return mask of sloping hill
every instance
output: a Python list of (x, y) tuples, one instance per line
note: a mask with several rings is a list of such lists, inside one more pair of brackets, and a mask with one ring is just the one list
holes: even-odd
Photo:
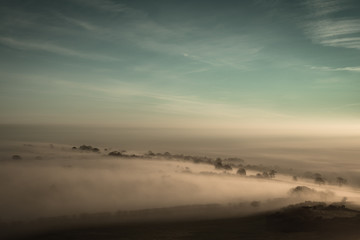
[[(265, 239), (334, 239), (359, 239), (360, 235), (360, 211), (349, 209), (342, 205), (338, 204), (327, 205), (323, 203), (311, 202), (304, 203), (290, 206), (275, 212), (264, 213), (250, 216), (212, 219), (207, 219), (203, 217), (196, 219), (193, 218), (189, 219), (182, 218), (169, 221), (165, 218), (151, 219), (144, 221), (123, 222), (110, 221), (106, 221), (106, 218), (110, 218), (110, 215), (102, 215), (104, 221), (94, 222), (89, 221), (85, 224), (63, 224), (48, 230), (38, 231), (28, 231), (28, 234), (9, 237), (6, 238), (11, 239), (16, 239), (29, 240), (33, 239), (48, 240), (69, 239), (84, 240), (92, 239), (96, 240), (117, 239), (139, 240), (150, 239)], [(149, 214), (149, 212), (158, 216), (165, 214), (174, 214), (179, 208), (171, 209), (155, 209), (136, 213), (140, 218), (142, 214)], [(207, 206), (206, 210), (212, 211), (212, 207), (218, 210), (220, 206)], [(19, 231), (26, 229), (24, 225)]]

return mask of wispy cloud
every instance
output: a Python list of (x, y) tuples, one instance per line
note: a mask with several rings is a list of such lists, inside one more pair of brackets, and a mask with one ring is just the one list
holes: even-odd
[(240, 35), (224, 36), (214, 36), (209, 33), (196, 33), (189, 30), (193, 34), (202, 34), (201, 38), (208, 39), (205, 41), (197, 41), (186, 39), (180, 43), (172, 43), (170, 39), (183, 37), (174, 30), (170, 30), (175, 32), (171, 35), (152, 35), (147, 38), (140, 38), (138, 37), (134, 38), (134, 42), (139, 46), (147, 50), (159, 52), (170, 55), (182, 56), (194, 62), (200, 63), (205, 65), (204, 68), (215, 67), (228, 67), (240, 70), (248, 69), (249, 63), (255, 60), (260, 56), (260, 52), (264, 47), (250, 41), (247, 36)]
[[(325, 40), (331, 38), (337, 38), (342, 36), (351, 34), (358, 33), (360, 32), (360, 20), (356, 19), (352, 19), (350, 20), (324, 20), (309, 24), (308, 28), (313, 37), (320, 40)], [(336, 39), (331, 39), (334, 40), (338, 40)], [(351, 39), (354, 40), (358, 40), (356, 39)], [(349, 40), (349, 38), (346, 39)]]
[(74, 25), (89, 31), (97, 31), (97, 32), (101, 31), (101, 28), (97, 26), (86, 21), (70, 17), (63, 15), (61, 15), (61, 19), (62, 18), (68, 22)]
[(195, 69), (184, 73), (184, 74), (188, 74), (199, 73), (208, 71), (211, 69), (205, 68), (198, 68), (200, 69)]
[(352, 38), (348, 38), (334, 39), (328, 40), (324, 43), (333, 44), (331, 43), (339, 44), (337, 43), (347, 42), (356, 41), (360, 40), (360, 37), (354, 37)]
[(152, 90), (140, 85), (130, 83), (118, 82), (116, 86), (108, 87), (89, 84), (84, 84), (60, 80), (54, 82), (59, 87), (68, 87), (72, 89), (79, 89), (79, 92), (86, 92), (90, 98), (102, 98), (107, 101), (116, 103), (136, 101), (139, 99), (147, 99), (142, 104), (142, 108), (138, 108), (134, 111), (140, 112), (145, 110), (148, 112), (159, 114), (159, 117), (168, 116), (166, 117), (177, 116), (190, 120), (195, 118), (202, 121), (214, 122), (218, 120), (225, 119), (234, 123), (237, 121), (241, 122), (256, 118), (257, 121), (293, 119), (294, 117), (290, 115), (256, 107), (237, 104), (231, 104), (224, 102), (218, 102), (200, 98), (196, 96), (184, 95), (173, 93), (165, 93), (161, 91)]
[(38, 42), (30, 40), (23, 40), (25, 39), (20, 40), (12, 38), (6, 37), (0, 37), (0, 43), (17, 49), (26, 50), (39, 51), (43, 51), (60, 55), (67, 56), (75, 57), (94, 60), (109, 61), (118, 61), (118, 59), (108, 56), (101, 55), (82, 52), (77, 50), (61, 46), (56, 44), (44, 42)]
[(347, 104), (339, 106), (329, 109), (330, 110), (336, 110), (349, 108), (356, 107), (360, 106), (360, 103), (350, 103), (352, 104)]
[(339, 0), (309, 0), (305, 2), (305, 4), (313, 15), (317, 17), (321, 17), (335, 13), (345, 9), (348, 7), (344, 2), (345, 1), (340, 2)]
[[(241, 70), (249, 69), (250, 63), (256, 60), (262, 47), (247, 36), (240, 34), (225, 33), (220, 35), (211, 30), (198, 29), (196, 24), (190, 24), (182, 21), (174, 23), (160, 22), (154, 20), (145, 10), (132, 8), (118, 2), (109, 0), (94, 0), (90, 1), (82, 0), (72, 0), (78, 7), (96, 9), (91, 16), (84, 14), (76, 14), (60, 9), (50, 16), (46, 11), (42, 13), (44, 19), (53, 19), (49, 22), (39, 21), (38, 16), (26, 17), (26, 25), (14, 21), (24, 16), (20, 13), (17, 18), (9, 14), (9, 24), (6, 28), (7, 32), (0, 41), (3, 44), (22, 49), (44, 51), (69, 56), (92, 59), (110, 59), (101, 51), (110, 45), (115, 49), (120, 49), (126, 45), (132, 48), (136, 48), (141, 52), (153, 52), (174, 57), (184, 56), (190, 64), (194, 63), (198, 65), (189, 69), (184, 69), (183, 73), (190, 73), (192, 68), (203, 69), (225, 67)], [(86, 51), (78, 48), (71, 48), (55, 44), (60, 35), (64, 40), (83, 39), (87, 42), (94, 43), (102, 48), (93, 48)], [(29, 42), (21, 34), (23, 29), (34, 32), (41, 32), (35, 36), (31, 36), (33, 40)], [(106, 16), (111, 14), (111, 22)], [(42, 38), (47, 35), (47, 39)], [(48, 39), (53, 39), (50, 43)]]
[(323, 109), (329, 113), (336, 113), (349, 111), (353, 112), (355, 110), (356, 114), (357, 113), (360, 106), (360, 103), (358, 102), (356, 103), (340, 104), (341, 105), (335, 104), (334, 104), (335, 106), (329, 108)]
[(330, 71), (345, 71), (356, 72), (360, 72), (360, 66), (356, 67), (345, 67), (335, 68), (324, 66), (311, 66), (310, 68), (315, 70)]
[(320, 0), (313, 0), (311, 1), (307, 1), (306, 4), (310, 13), (307, 21), (303, 24), (304, 32), (313, 42), (324, 46), (348, 48), (356, 49), (360, 49), (360, 21), (359, 16), (343, 15), (343, 17), (335, 16), (334, 14), (351, 8), (351, 4), (347, 4), (347, 2), (335, 0), (330, 1)]
[(352, 37), (356, 34), (360, 34), (360, 19), (335, 20), (329, 20), (323, 20), (307, 23), (305, 33), (315, 42), (326, 46), (339, 47), (360, 49), (360, 37)]
[(127, 8), (126, 5), (110, 0), (74, 0), (74, 1), (87, 6), (92, 7), (98, 10), (107, 12), (120, 13), (124, 12)]
[[(111, 34), (107, 32), (102, 36), (107, 37), (111, 36), (112, 40), (116, 41), (125, 39), (143, 50), (155, 52), (168, 55), (183, 56), (195, 62), (201, 63), (210, 67), (218, 67), (225, 66), (241, 70), (246, 69), (245, 65), (256, 58), (263, 47), (253, 42), (249, 41), (248, 36), (237, 34), (214, 35), (215, 32), (202, 29), (198, 29), (195, 24), (189, 24), (181, 22), (169, 24), (165, 22), (160, 23), (151, 18), (147, 13), (139, 9), (123, 6), (119, 9), (124, 9), (126, 18), (126, 25), (119, 22), (116, 26), (112, 26)], [(84, 20), (72, 19), (70, 17), (69, 21), (76, 25), (88, 30), (93, 31), (95, 35), (99, 32), (96, 27)], [(97, 1), (90, 3), (93, 5), (101, 5), (103, 1)], [(110, 1), (104, 5), (110, 5), (114, 3)], [(85, 6), (86, 2), (82, 0), (75, 0), (83, 2)], [(198, 39), (207, 39), (205, 41)]]

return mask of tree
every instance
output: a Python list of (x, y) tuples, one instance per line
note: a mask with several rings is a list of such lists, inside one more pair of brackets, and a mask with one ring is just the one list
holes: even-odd
[(110, 156), (122, 156), (121, 152), (117, 151), (113, 151), (107, 154)]
[(258, 178), (269, 178), (270, 177), (268, 172), (265, 171), (261, 173), (257, 173), (256, 176)]
[(347, 184), (347, 180), (341, 177), (337, 177), (336, 181), (337, 183), (340, 187), (345, 184)]
[(264, 178), (269, 178), (269, 176), (268, 172), (263, 172), (262, 175)]
[(149, 156), (155, 156), (155, 155), (150, 149), (147, 154)]
[(12, 158), (14, 160), (20, 160), (23, 158), (19, 155), (13, 155)]
[(319, 173), (314, 173), (313, 178), (314, 176), (314, 179), (318, 178), (322, 178), (322, 175)]
[(249, 204), (253, 207), (259, 207), (260, 206), (260, 202), (258, 201), (253, 201)]
[(171, 157), (171, 154), (169, 152), (165, 152), (163, 155), (167, 157)]
[(231, 165), (227, 164), (225, 164), (221, 167), (225, 170), (232, 170), (232, 169)]
[(237, 174), (241, 175), (242, 176), (246, 176), (246, 170), (244, 168), (240, 168), (237, 170)]
[(81, 150), (86, 151), (91, 151), (92, 150), (92, 146), (88, 145), (82, 145), (78, 148)]
[(298, 180), (297, 176), (294, 176), (292, 177), (293, 181), (298, 181)]
[(270, 170), (268, 174), (270, 178), (274, 178), (277, 172), (276, 170)]
[(315, 183), (319, 185), (324, 185), (325, 184), (325, 180), (320, 176), (317, 176), (314, 180)]
[(222, 161), (220, 158), (217, 158), (215, 161), (214, 165), (216, 169), (222, 169), (223, 168)]
[(291, 196), (298, 196), (296, 197), (302, 196), (306, 196), (312, 194), (310, 195), (316, 194), (316, 191), (315, 190), (305, 186), (298, 186), (290, 190), (290, 192), (289, 192)]
[(232, 169), (231, 165), (227, 164), (223, 164), (221, 158), (217, 158), (214, 163), (215, 168), (217, 169), (232, 170)]

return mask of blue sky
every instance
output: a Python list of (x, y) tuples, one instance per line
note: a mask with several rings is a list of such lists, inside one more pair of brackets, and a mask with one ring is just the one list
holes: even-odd
[(0, 97), (1, 123), (42, 124), (75, 124), (147, 127), (249, 127), (281, 125), (295, 126), (300, 123), (335, 124), (357, 124), (360, 114), (360, 5), (357, 1), (321, 0), (305, 1), (136, 1), (95, 0), (29, 1), (2, 1), (0, 8)]

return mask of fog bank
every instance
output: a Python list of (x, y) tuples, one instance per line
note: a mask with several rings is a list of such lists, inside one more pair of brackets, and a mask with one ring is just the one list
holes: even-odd
[[(216, 170), (213, 165), (175, 160), (137, 158), (125, 159), (108, 156), (101, 148), (102, 153), (91, 153), (72, 150), (70, 145), (66, 145), (43, 143), (22, 144), (13, 142), (8, 144), (3, 142), (1, 149), (0, 186), (2, 194), (0, 208), (2, 215), (2, 220), (31, 219), (42, 217), (101, 212), (113, 212), (119, 210), (129, 210), (199, 204), (207, 204), (211, 203), (224, 204), (256, 201), (262, 203), (285, 198), (284, 205), (305, 200), (328, 201), (339, 201), (345, 197), (352, 201), (358, 201), (358, 193), (348, 188), (337, 188), (333, 186), (319, 187), (310, 182), (292, 182), (289, 177), (280, 175), (276, 178), (271, 180), (254, 178), (256, 171), (248, 170), (248, 177), (241, 177), (235, 174), (237, 169), (230, 171)], [(300, 184), (306, 184), (327, 194), (321, 195), (303, 196), (289, 199), (289, 190)], [(11, 159), (14, 154), (20, 155), (22, 159)]]

